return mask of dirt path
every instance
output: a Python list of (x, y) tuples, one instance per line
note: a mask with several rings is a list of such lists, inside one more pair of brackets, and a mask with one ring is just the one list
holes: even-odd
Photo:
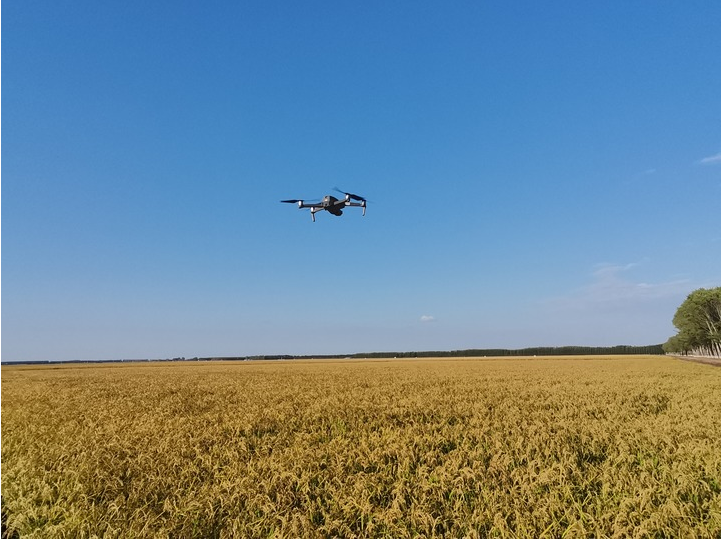
[(719, 367), (721, 366), (721, 362), (720, 358), (715, 358), (695, 356), (688, 356), (675, 355), (671, 356), (682, 360), (706, 364)]

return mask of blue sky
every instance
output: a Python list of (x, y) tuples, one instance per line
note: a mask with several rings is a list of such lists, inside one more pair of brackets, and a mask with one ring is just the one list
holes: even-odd
[[(140, 2), (30, 1), (2, 5), (2, 360), (154, 358), (270, 354), (317, 354), (506, 347), (661, 343), (676, 332), (671, 323), (676, 308), (693, 289), (720, 285), (720, 5), (714, 2)], [(279, 199), (323, 197), (335, 186), (369, 198), (367, 215), (349, 208), (341, 218), (319, 213), (316, 219)]]

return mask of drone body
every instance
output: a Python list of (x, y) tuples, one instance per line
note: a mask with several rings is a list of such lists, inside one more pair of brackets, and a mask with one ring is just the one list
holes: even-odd
[(348, 193), (335, 189), (345, 196), (340, 200), (332, 195), (327, 195), (319, 202), (309, 203), (300, 199), (282, 200), (283, 203), (293, 203), (297, 204), (299, 209), (309, 208), (311, 213), (312, 220), (315, 222), (315, 213), (325, 210), (336, 216), (341, 216), (345, 207), (362, 207), (362, 215), (365, 215), (366, 207), (366, 199), (358, 195), (352, 193)]

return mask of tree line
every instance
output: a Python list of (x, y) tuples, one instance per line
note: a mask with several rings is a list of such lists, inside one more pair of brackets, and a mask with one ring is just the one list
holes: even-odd
[(679, 332), (670, 338), (663, 346), (665, 353), (713, 357), (720, 358), (721, 296), (721, 287), (707, 289), (701, 288), (691, 292), (677, 310), (673, 319), (673, 324)]
[(193, 358), (202, 361), (220, 361), (224, 360), (237, 361), (310, 359), (374, 359), (397, 358), (432, 358), (475, 357), (498, 357), (592, 355), (664, 355), (663, 344), (653, 344), (640, 346), (622, 345), (602, 347), (580, 346), (540, 347), (531, 347), (519, 349), (494, 348), (441, 351), (401, 351), (367, 352), (348, 354), (280, 355), (263, 355), (230, 357)]
[(634, 346), (622, 345), (606, 347), (576, 346), (548, 347), (533, 347), (518, 349), (493, 348), (485, 349), (471, 349), (448, 351), (422, 351), (400, 352), (383, 352), (361, 353), (354, 354), (347, 357), (354, 358), (388, 358), (392, 357), (401, 358), (450, 357), (488, 357), (537, 356), (591, 355), (633, 355), (664, 354), (661, 343), (656, 345)]
[(662, 343), (657, 345), (636, 346), (622, 345), (606, 347), (573, 346), (553, 347), (533, 347), (518, 349), (493, 348), (485, 349), (471, 349), (447, 351), (397, 351), (326, 355), (294, 355), (284, 354), (241, 356), (207, 357), (196, 357), (190, 358), (180, 357), (164, 359), (131, 359), (109, 360), (73, 360), (55, 361), (51, 360), (6, 362), (2, 364), (22, 365), (27, 364), (95, 363), (106, 364), (124, 362), (160, 362), (183, 361), (188, 362), (233, 361), (284, 360), (305, 359), (367, 359), (390, 358), (430, 358), (453, 357), (494, 357), (539, 356), (589, 355), (661, 355), (665, 353)]

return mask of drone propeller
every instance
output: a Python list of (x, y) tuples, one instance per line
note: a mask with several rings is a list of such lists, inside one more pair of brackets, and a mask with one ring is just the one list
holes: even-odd
[(296, 203), (303, 202), (303, 200), (299, 199), (293, 199), (289, 200), (282, 200), (279, 202), (286, 203)]
[(366, 200), (365, 198), (358, 195), (356, 195), (352, 193), (345, 192), (341, 190), (336, 187), (333, 189), (349, 197), (354, 200), (365, 202)]

